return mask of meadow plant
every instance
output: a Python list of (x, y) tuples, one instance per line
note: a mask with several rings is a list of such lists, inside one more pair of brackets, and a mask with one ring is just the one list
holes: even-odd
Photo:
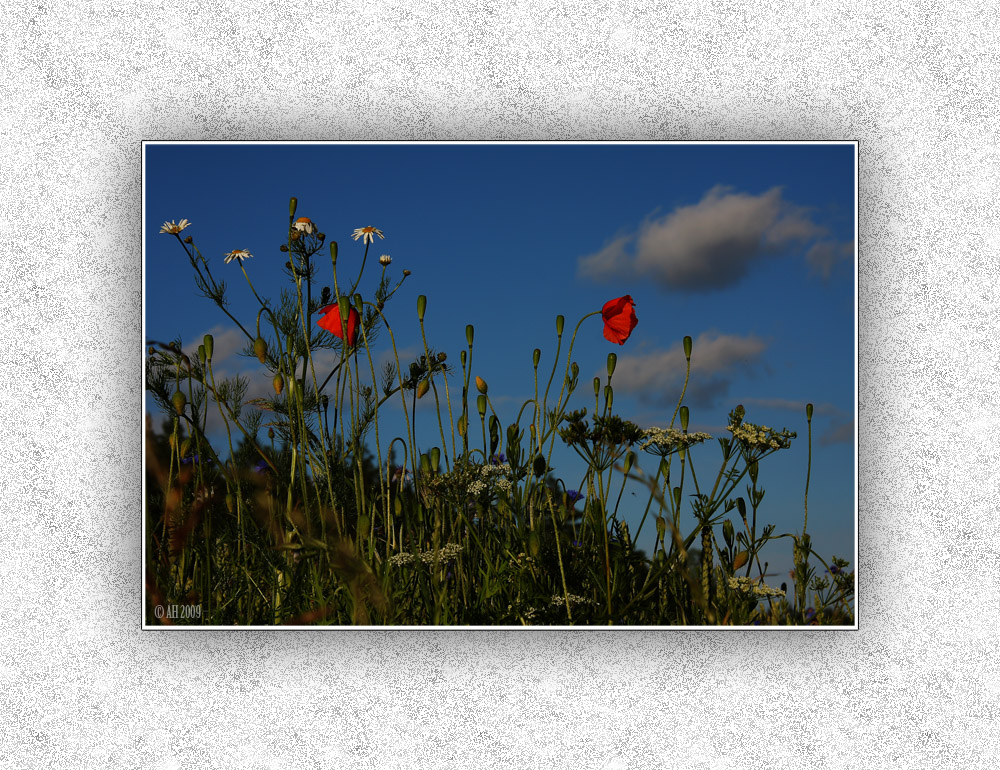
[[(222, 252), (224, 270), (245, 282), (258, 307), (252, 321), (241, 320), (231, 311), (227, 285), (186, 231), (191, 221), (166, 222), (159, 232), (174, 236), (190, 262), (196, 287), (246, 338), (242, 356), (257, 359), (270, 395), (249, 400), (250, 375), (221, 377), (214, 367), (215, 342), (211, 334), (186, 353), (181, 340), (147, 342), (146, 387), (164, 416), (159, 432), (146, 417), (146, 622), (218, 625), (758, 625), (853, 625), (854, 576), (842, 558), (824, 562), (808, 537), (808, 471), (803, 532), (778, 535), (757, 520), (766, 491), (759, 485), (761, 463), (773, 453), (790, 449), (794, 433), (748, 422), (742, 405), (729, 412), (728, 435), (717, 439), (722, 461), (714, 477), (695, 464), (712, 436), (688, 430), (690, 412), (684, 401), (691, 370), (692, 338), (683, 338), (687, 366), (683, 389), (668, 426), (640, 426), (614, 413), (615, 353), (607, 358), (607, 377), (593, 380), (593, 409), (569, 407), (579, 385), (580, 365), (572, 356), (584, 320), (600, 314), (606, 340), (624, 346), (638, 322), (632, 296), (619, 297), (579, 319), (562, 358), (565, 320), (557, 315), (554, 367), (540, 379), (541, 347), (532, 352), (534, 389), (513, 418), (496, 410), (483, 374), (473, 374), (475, 329), (469, 324), (457, 368), (429, 344), (424, 323), (429, 300), (418, 295), (416, 307), (422, 354), (401, 361), (387, 308), (412, 272), (393, 280), (388, 253), (373, 261), (375, 276), (363, 284), (370, 247), (386, 235), (373, 225), (354, 229), (349, 258), (307, 217), (298, 217), (293, 197), (283, 241), (275, 247), (289, 283), (275, 299), (259, 294), (251, 267), (266, 258), (240, 248)], [(768, 564), (759, 558), (764, 545), (781, 538), (792, 539), (794, 591), (765, 584)], [(617, 513), (629, 478), (649, 489), (645, 510), (634, 534)], [(552, 469), (556, 441), (574, 450), (587, 469), (571, 490)], [(416, 401), (432, 398), (438, 444), (425, 448), (418, 443)], [(382, 437), (386, 409), (400, 410), (406, 433)], [(651, 555), (635, 546), (648, 520), (656, 523)], [(223, 441), (208, 440), (209, 414), (221, 421)], [(167, 605), (198, 606), (180, 618), (157, 611)], [(653, 475), (642, 472), (640, 457), (654, 458)], [(390, 362), (377, 368), (378, 350), (392, 351)], [(811, 556), (826, 567), (819, 578)]]

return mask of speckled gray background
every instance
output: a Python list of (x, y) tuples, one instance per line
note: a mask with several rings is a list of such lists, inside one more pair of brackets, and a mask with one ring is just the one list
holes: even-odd
[[(998, 695), (997, 352), (998, 13), (994, 3), (640, 3), (520, 3), (506, 11), (486, 2), (308, 3), (44, 3), (13, 0), (4, 4), (0, 205), (3, 248), (0, 356), (3, 394), (0, 535), (0, 765), (26, 768), (639, 767), (981, 767), (995, 764)], [(860, 631), (835, 633), (583, 632), (140, 632), (141, 376), (140, 139), (332, 139), (860, 139)], [(253, 194), (230, 179), (219, 195)]]

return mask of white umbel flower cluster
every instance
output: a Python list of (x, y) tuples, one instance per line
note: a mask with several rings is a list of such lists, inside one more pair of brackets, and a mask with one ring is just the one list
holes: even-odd
[(572, 594), (567, 595), (569, 596), (557, 595), (553, 595), (549, 606), (565, 606), (567, 597), (569, 602), (572, 605), (586, 605), (594, 603), (592, 599)]
[(664, 457), (677, 451), (713, 438), (710, 434), (701, 432), (688, 433), (672, 428), (651, 427), (643, 432), (645, 440), (640, 444), (640, 448), (651, 454), (658, 455)]
[(508, 463), (496, 465), (491, 464), (479, 466), (477, 472), (479, 477), (470, 482), (468, 489), (469, 495), (476, 496), (487, 490), (509, 493), (512, 488), (510, 477), (511, 469)]
[(727, 581), (730, 588), (741, 593), (758, 597), (770, 597), (785, 596), (785, 592), (780, 589), (771, 587), (747, 577), (732, 577)]
[[(425, 564), (433, 564), (435, 553), (433, 549), (418, 552), (417, 554), (406, 552), (400, 553), (393, 556), (389, 559), (389, 564), (393, 566), (408, 566), (414, 563), (418, 560)], [(437, 555), (439, 563), (443, 563), (453, 561), (460, 555), (463, 550), (463, 545), (455, 543), (449, 543), (442, 546), (439, 550)]]
[(747, 422), (743, 422), (735, 428), (732, 424), (726, 428), (732, 433), (733, 437), (749, 447), (767, 449), (786, 449), (790, 447), (790, 439), (796, 437), (795, 433), (784, 430), (776, 431), (765, 425), (757, 425)]

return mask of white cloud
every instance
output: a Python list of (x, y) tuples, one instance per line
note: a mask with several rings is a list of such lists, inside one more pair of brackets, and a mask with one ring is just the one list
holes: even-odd
[(635, 233), (618, 236), (599, 251), (578, 260), (578, 275), (598, 281), (625, 277), (650, 279), (668, 290), (706, 291), (734, 285), (747, 273), (752, 263), (792, 244), (806, 242), (825, 234), (826, 230), (812, 221), (807, 210), (785, 201), (778, 186), (758, 195), (734, 192), (731, 187), (716, 186), (707, 193), (699, 203), (680, 207), (662, 217), (649, 216)]
[(838, 243), (829, 239), (815, 243), (809, 250), (805, 258), (813, 273), (821, 276), (824, 281), (829, 279), (836, 265), (841, 262), (852, 260), (854, 252), (854, 242)]
[[(743, 337), (706, 332), (694, 339), (691, 362), (691, 374), (684, 402), (692, 405), (711, 406), (728, 391), (735, 373), (748, 371), (759, 365), (761, 357), (767, 346), (763, 340), (753, 335)], [(635, 395), (644, 403), (665, 405), (678, 402), (684, 383), (686, 364), (682, 343), (676, 343), (671, 349), (635, 355), (620, 355), (612, 383), (617, 393)]]

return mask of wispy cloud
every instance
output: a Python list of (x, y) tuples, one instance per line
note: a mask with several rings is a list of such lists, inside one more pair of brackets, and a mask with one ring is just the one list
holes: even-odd
[[(745, 374), (760, 365), (762, 355), (767, 347), (765, 341), (753, 335), (743, 336), (704, 332), (694, 340), (690, 379), (684, 402), (693, 406), (708, 407), (715, 406), (729, 391), (733, 379), (737, 372)], [(642, 403), (663, 406), (678, 402), (684, 383), (686, 364), (682, 343), (677, 343), (669, 349), (634, 355), (620, 355), (612, 383), (617, 393), (636, 395)]]
[(827, 446), (839, 443), (853, 443), (854, 439), (854, 420), (852, 419), (846, 422), (836, 423), (830, 426), (823, 434), (820, 438), (819, 442), (821, 446)]
[(824, 240), (816, 243), (809, 249), (805, 258), (813, 273), (820, 275), (824, 281), (829, 280), (834, 269), (840, 262), (852, 261), (854, 252), (854, 241), (840, 243), (830, 240)]
[[(803, 243), (826, 235), (826, 229), (812, 221), (810, 211), (782, 199), (782, 188), (776, 187), (758, 195), (735, 192), (732, 187), (717, 186), (708, 191), (699, 203), (678, 208), (662, 217), (651, 215), (634, 232), (618, 236), (597, 253), (578, 259), (578, 275), (597, 281), (625, 277), (650, 279), (667, 290), (708, 291), (738, 284), (754, 262), (794, 243)], [(815, 258), (825, 264), (825, 251)]]
[[(745, 406), (754, 406), (769, 409), (776, 409), (792, 411), (801, 414), (805, 413), (806, 400), (802, 400), (779, 398), (758, 398), (748, 397), (743, 399)], [(850, 416), (847, 412), (829, 403), (814, 404), (814, 415), (842, 417)]]

